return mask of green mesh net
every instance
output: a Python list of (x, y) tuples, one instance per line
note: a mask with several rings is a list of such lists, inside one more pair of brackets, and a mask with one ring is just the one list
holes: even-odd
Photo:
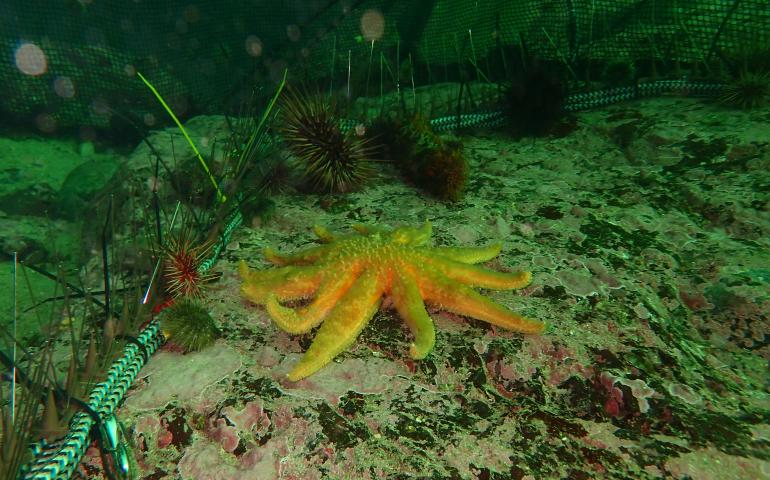
[(351, 97), (372, 96), (395, 89), (465, 78), (493, 83), (504, 77), (511, 50), (526, 48), (528, 54), (564, 64), (572, 77), (583, 79), (592, 65), (612, 62), (645, 63), (669, 70), (682, 65), (703, 65), (705, 70), (722, 54), (770, 44), (770, 10), (765, 0), (702, 0), (698, 1), (592, 0), (541, 1), (528, 0), (338, 1), (154, 2), (137, 0), (118, 2), (72, 0), (65, 2), (29, 2), (11, 1), (0, 3), (0, 42), (6, 61), (0, 63), (0, 108), (5, 118), (13, 122), (34, 122), (40, 130), (51, 132), (67, 128), (105, 127), (128, 123), (152, 126), (167, 119), (134, 73), (139, 70), (152, 81), (180, 116), (225, 111), (243, 100), (256, 85), (269, 92), (288, 66), (293, 76)]

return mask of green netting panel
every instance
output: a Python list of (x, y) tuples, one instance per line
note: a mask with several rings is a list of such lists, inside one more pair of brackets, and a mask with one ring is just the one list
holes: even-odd
[(84, 125), (106, 126), (115, 121), (115, 114), (132, 114), (139, 120), (152, 124), (154, 116), (166, 120), (155, 101), (133, 73), (139, 69), (152, 81), (180, 114), (205, 111), (221, 111), (224, 103), (253, 72), (277, 70), (279, 75), (286, 63), (281, 56), (286, 47), (302, 40), (293, 35), (299, 22), (307, 22), (314, 12), (327, 2), (252, 2), (104, 1), (75, 0), (64, 2), (0, 2), (0, 45), (4, 60), (0, 65), (0, 107), (14, 119), (33, 119), (44, 129)]
[(765, 0), (712, 0), (690, 1), (636, 0), (536, 0), (333, 1), (153, 2), (145, 0), (121, 1), (72, 0), (67, 2), (24, 2), (17, 0), (0, 3), (0, 45), (4, 60), (0, 65), (0, 109), (12, 120), (34, 121), (40, 129), (53, 131), (69, 126), (108, 126), (127, 117), (150, 126), (167, 118), (133, 73), (139, 68), (158, 88), (178, 113), (221, 112), (256, 84), (269, 91), (287, 66), (297, 78), (355, 96), (371, 95), (415, 82), (424, 84), (462, 78), (460, 67), (470, 70), (472, 79), (501, 81), (495, 67), (523, 43), (531, 54), (572, 66), (587, 61), (662, 61), (705, 65), (715, 54), (770, 43), (770, 8)]
[[(350, 40), (359, 34), (360, 14), (371, 8), (381, 8), (386, 20), (386, 33), (377, 46), (382, 51), (392, 51), (398, 38), (405, 43), (402, 24), (421, 26), (415, 61), (438, 66), (470, 60), (475, 53), (480, 69), (484, 67), (483, 58), (497, 56), (499, 47), (526, 43), (529, 52), (544, 58), (572, 63), (587, 59), (605, 60), (658, 58), (693, 63), (703, 62), (715, 42), (714, 48), (725, 52), (748, 45), (770, 45), (770, 7), (765, 0), (723, 1), (593, 1), (589, 0), (559, 1), (444, 0), (433, 2), (419, 2), (420, 7), (401, 8), (406, 2), (366, 2), (357, 9), (357, 14), (345, 19), (335, 30), (338, 55), (344, 55), (350, 48), (361, 62), (369, 56), (360, 45)], [(322, 45), (324, 55), (332, 51), (331, 40), (327, 38)], [(425, 13), (426, 5), (433, 5), (424, 21), (412, 17)]]

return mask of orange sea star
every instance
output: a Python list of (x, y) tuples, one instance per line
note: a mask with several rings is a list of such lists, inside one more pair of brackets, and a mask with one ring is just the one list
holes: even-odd
[[(499, 244), (482, 247), (432, 247), (427, 245), (431, 235), (431, 225), (427, 221), (421, 228), (405, 227), (389, 230), (363, 226), (354, 227), (358, 234), (338, 238), (321, 227), (315, 227), (315, 233), (324, 244), (289, 255), (281, 255), (270, 249), (265, 250), (266, 258), (281, 268), (258, 271), (250, 270), (243, 261), (238, 269), (244, 281), (242, 292), (251, 301), (264, 305), (275, 324), (284, 331), (294, 334), (305, 333), (322, 323), (309, 349), (288, 375), (289, 380), (296, 381), (314, 373), (351, 345), (379, 308), (382, 296), (390, 296), (397, 311), (406, 322), (415, 338), (409, 350), (412, 358), (423, 359), (432, 349), (435, 342), (434, 325), (426, 310), (424, 301), (440, 309), (475, 318), (507, 329), (525, 333), (539, 333), (545, 328), (541, 322), (525, 318), (483, 296), (470, 287), (474, 286), (492, 289), (513, 289), (525, 287), (531, 280), (531, 272), (503, 273), (472, 265), (495, 257), (502, 249)], [(312, 297), (310, 304), (296, 309), (285, 307), (280, 302)]]

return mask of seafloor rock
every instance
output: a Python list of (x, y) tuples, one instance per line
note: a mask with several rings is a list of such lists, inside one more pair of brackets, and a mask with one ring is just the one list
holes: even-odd
[[(164, 352), (149, 362), (150, 383), (138, 382), (122, 418), (155, 436), (136, 452), (143, 474), (158, 478), (462, 478), (517, 479), (550, 478), (762, 478), (768, 473), (768, 396), (770, 244), (767, 125), (762, 113), (734, 112), (693, 99), (665, 98), (578, 114), (580, 128), (563, 138), (511, 141), (501, 134), (463, 138), (471, 167), (468, 195), (456, 204), (441, 204), (382, 174), (365, 190), (327, 203), (314, 196), (277, 196), (275, 218), (256, 229), (242, 227), (218, 268), (224, 276), (206, 292), (206, 301), (225, 336), (215, 351), (196, 357)], [(238, 259), (266, 268), (261, 250), (268, 244), (283, 252), (310, 245), (310, 224), (319, 223), (343, 232), (353, 223), (412, 224), (422, 219), (432, 221), (437, 245), (503, 243), (503, 254), (488, 265), (496, 269), (530, 268), (535, 275), (531, 286), (519, 292), (484, 292), (499, 302), (551, 325), (544, 335), (524, 337), (445, 312), (429, 311), (437, 325), (436, 349), (422, 362), (408, 359), (409, 333), (386, 304), (350, 349), (319, 373), (293, 385), (282, 377), (313, 336), (289, 336), (272, 326), (264, 311), (241, 300), (235, 268)], [(161, 392), (196, 375), (208, 378), (193, 389), (176, 389), (175, 397)]]

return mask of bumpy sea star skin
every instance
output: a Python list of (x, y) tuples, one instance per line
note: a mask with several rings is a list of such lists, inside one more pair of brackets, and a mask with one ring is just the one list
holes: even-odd
[[(321, 325), (310, 347), (288, 376), (291, 381), (297, 381), (314, 373), (351, 345), (379, 308), (382, 296), (389, 296), (399, 314), (406, 322), (414, 337), (410, 350), (411, 358), (422, 359), (432, 350), (435, 342), (434, 325), (426, 310), (424, 301), (440, 309), (471, 317), (511, 330), (524, 333), (540, 333), (545, 328), (541, 322), (525, 318), (483, 296), (471, 287), (495, 289), (517, 289), (529, 285), (531, 272), (503, 273), (472, 265), (494, 258), (501, 250), (500, 244), (483, 247), (430, 247), (431, 225), (426, 222), (421, 228), (405, 227), (389, 230), (358, 225), (354, 227), (358, 234), (339, 238), (321, 227), (315, 227), (315, 233), (324, 244), (289, 255), (281, 255), (270, 249), (265, 250), (266, 258), (281, 268), (260, 271), (250, 270), (243, 261), (238, 269), (244, 281), (242, 292), (252, 302), (264, 305), (276, 325), (284, 331), (294, 334), (306, 333), (315, 327)], [(312, 297), (306, 306), (294, 309), (283, 306), (280, 302)]]

